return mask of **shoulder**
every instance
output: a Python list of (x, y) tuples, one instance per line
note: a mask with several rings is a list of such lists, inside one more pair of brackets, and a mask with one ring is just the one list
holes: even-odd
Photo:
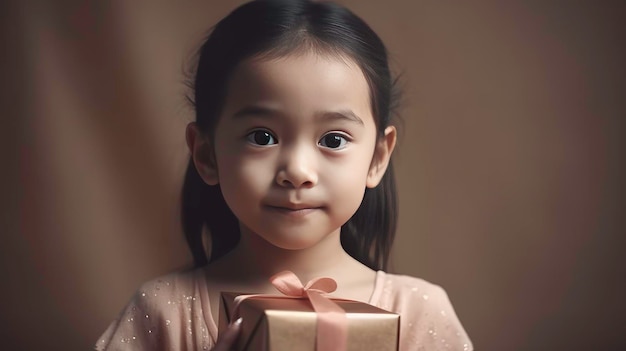
[(140, 285), (126, 306), (115, 321), (111, 323), (99, 340), (96, 346), (97, 350), (116, 350), (125, 344), (124, 349), (135, 350), (185, 349), (185, 345), (193, 345), (210, 346), (211, 342), (203, 307), (206, 302), (202, 297), (203, 276), (200, 269), (180, 271), (164, 275), (150, 280)]
[(198, 280), (201, 276), (198, 269), (192, 270), (185, 270), (169, 273), (152, 279), (145, 282), (140, 285), (135, 294), (135, 298), (141, 300), (154, 303), (166, 298), (185, 297), (192, 295), (198, 284)]
[(132, 307), (139, 308), (145, 312), (152, 312), (158, 315), (162, 315), (177, 306), (183, 304), (188, 300), (193, 298), (196, 292), (197, 282), (197, 274), (195, 270), (187, 270), (174, 272), (154, 278), (143, 283), (137, 288), (129, 303)]
[[(178, 271), (157, 277), (141, 284), (135, 293), (131, 301), (143, 310), (147, 311), (151, 311), (162, 318), (169, 317), (178, 317), (187, 315), (195, 309), (202, 309), (203, 301), (202, 296), (206, 289), (206, 282), (203, 268), (197, 268), (195, 269)], [(173, 323), (176, 318), (171, 318), (169, 322)]]
[(471, 342), (458, 318), (446, 292), (442, 287), (422, 279), (405, 275), (399, 275), (384, 273), (383, 287), (379, 301), (380, 307), (400, 314), (401, 318), (401, 340), (402, 350), (411, 350), (415, 347), (424, 347), (428, 349), (472, 350)]
[(416, 304), (428, 309), (428, 305), (437, 305), (429, 302), (445, 303), (447, 299), (447, 295), (444, 289), (438, 285), (432, 283), (423, 279), (405, 275), (400, 275), (380, 272), (383, 278), (381, 282), (382, 286), (379, 299), (381, 305), (388, 308), (401, 308), (408, 304), (415, 308)]

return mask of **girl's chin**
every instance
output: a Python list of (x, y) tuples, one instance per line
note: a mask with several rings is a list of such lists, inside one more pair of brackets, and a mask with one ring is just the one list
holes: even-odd
[(340, 228), (330, 224), (324, 216), (316, 217), (310, 216), (323, 210), (319, 209), (311, 210), (312, 213), (303, 213), (291, 214), (291, 216), (301, 216), (308, 217), (307, 219), (295, 218), (284, 218), (290, 214), (285, 215), (281, 213), (272, 216), (268, 216), (263, 219), (263, 223), (257, 223), (259, 226), (250, 226), (240, 223), (243, 235), (249, 238), (245, 239), (252, 245), (251, 249), (259, 249), (263, 250), (266, 245), (270, 245), (269, 249), (279, 249), (292, 251), (309, 249), (325, 242), (336, 242), (339, 246), (341, 241), (331, 238), (339, 235)]
[(279, 238), (281, 239), (273, 238), (264, 238), (267, 243), (278, 249), (282, 250), (291, 251), (299, 251), (308, 249), (316, 245), (319, 241), (300, 240), (293, 238)]
[(297, 251), (306, 250), (315, 247), (327, 238), (329, 234), (315, 233), (308, 231), (302, 231), (301, 229), (295, 228), (291, 231), (285, 233), (285, 228), (282, 228), (281, 232), (277, 232), (275, 231), (267, 234), (269, 235), (255, 234), (267, 244), (276, 249), (291, 251)]

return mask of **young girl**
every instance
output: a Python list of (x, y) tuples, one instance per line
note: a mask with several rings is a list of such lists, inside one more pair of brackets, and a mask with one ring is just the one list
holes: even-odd
[[(183, 189), (182, 225), (197, 268), (190, 271), (171, 274), (144, 284), (119, 316), (96, 343), (97, 350), (228, 350), (241, 322), (233, 324), (217, 343), (218, 304), (220, 291), (276, 293), (267, 278), (280, 271), (291, 270), (304, 282), (316, 277), (330, 277), (338, 281), (338, 289), (330, 296), (362, 301), (401, 315), (400, 350), (472, 350), (472, 346), (443, 289), (421, 279), (384, 273), (396, 226), (396, 191), (390, 158), (396, 142), (396, 129), (390, 123), (395, 96), (385, 48), (378, 36), (359, 18), (340, 5), (302, 0), (255, 1), (242, 5), (218, 23), (201, 49), (193, 86), (196, 120), (188, 126), (186, 136), (191, 155)], [(211, 233), (207, 244), (202, 238), (205, 232)]]

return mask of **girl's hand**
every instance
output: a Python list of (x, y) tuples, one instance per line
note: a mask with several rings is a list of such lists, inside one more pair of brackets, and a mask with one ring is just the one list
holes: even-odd
[(215, 346), (211, 351), (230, 351), (236, 340), (241, 330), (242, 318), (239, 318), (228, 327), (228, 328), (218, 340)]

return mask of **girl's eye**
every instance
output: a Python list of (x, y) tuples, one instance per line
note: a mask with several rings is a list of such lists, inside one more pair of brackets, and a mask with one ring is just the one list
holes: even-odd
[(332, 149), (339, 149), (345, 147), (348, 141), (345, 136), (342, 135), (337, 133), (330, 133), (323, 136), (319, 143), (321, 146)]
[(251, 143), (262, 146), (277, 144), (276, 138), (269, 132), (265, 130), (256, 130), (249, 133), (246, 138)]

